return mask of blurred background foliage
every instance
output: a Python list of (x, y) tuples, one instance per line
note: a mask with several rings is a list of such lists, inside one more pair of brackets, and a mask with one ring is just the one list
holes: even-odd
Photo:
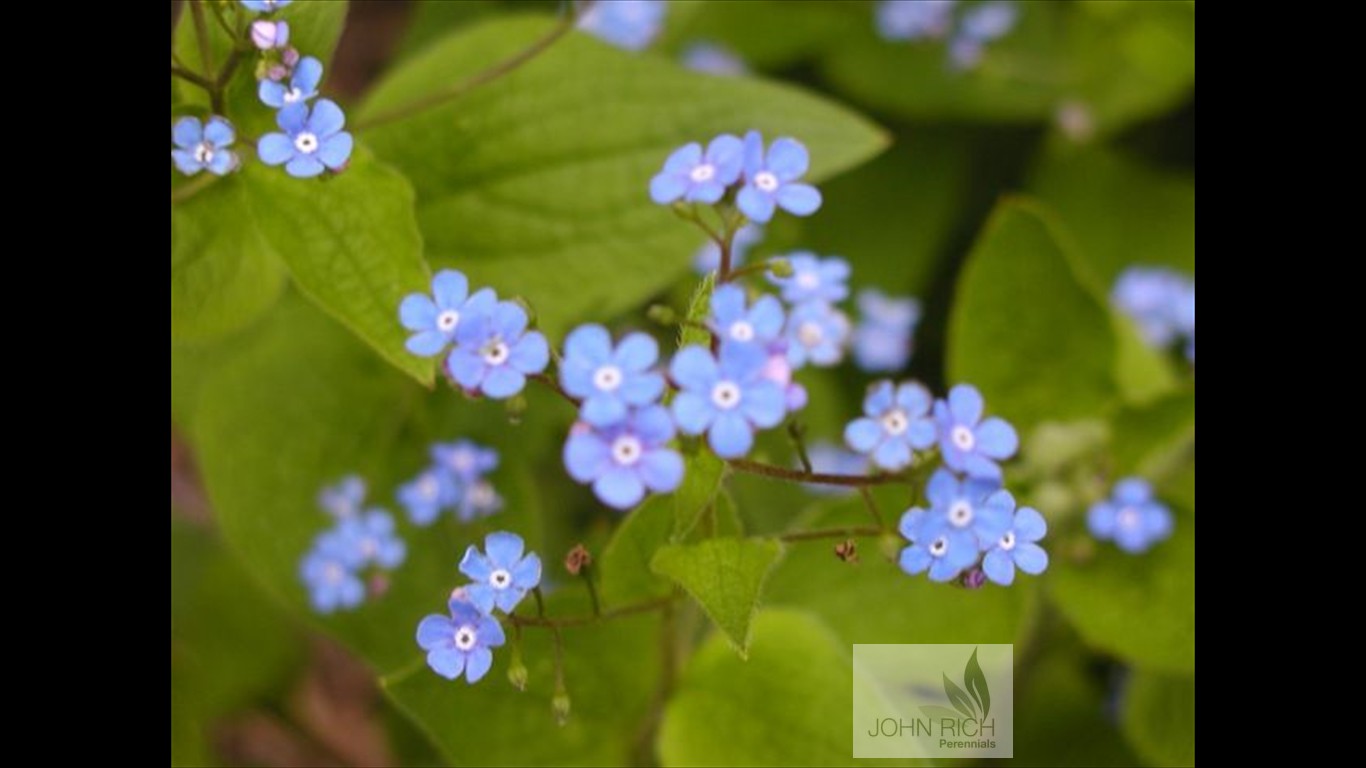
[[(942, 46), (885, 42), (876, 35), (870, 2), (671, 2), (662, 40), (633, 55), (575, 33), (515, 75), (416, 118), (357, 132), (363, 146), (351, 170), (321, 192), (249, 169), (172, 209), (172, 764), (847, 764), (851, 642), (1016, 642), (1016, 761), (1063, 765), (1194, 763), (1194, 387), (1184, 361), (1149, 350), (1105, 298), (1117, 274), (1131, 264), (1164, 265), (1194, 275), (1194, 3), (1182, 2), (1024, 2), (1019, 29), (992, 47), (978, 72), (946, 69)], [(532, 389), (524, 415), (420, 385), (433, 371), (404, 357), (392, 307), (434, 267), (455, 266), (508, 294), (528, 297), (552, 340), (587, 319), (671, 335), (644, 317), (650, 303), (687, 307), (696, 234), (647, 202), (644, 184), (671, 146), (752, 125), (808, 142), (826, 203), (811, 219), (778, 218), (751, 260), (800, 247), (849, 259), (853, 286), (921, 297), (927, 310), (907, 372), (938, 390), (968, 380), (1021, 429), (1024, 447), (1007, 480), (1050, 518), (1051, 570), (1008, 589), (963, 590), (905, 577), (868, 542), (858, 565), (841, 564), (823, 543), (790, 547), (765, 586), (746, 661), (695, 613), (677, 627), (700, 645), (677, 669), (659, 657), (657, 617), (647, 616), (565, 635), (573, 715), (564, 728), (552, 722), (548, 637), (527, 636), (528, 692), (507, 685), (505, 653), (481, 685), (448, 684), (427, 671), (411, 635), (419, 617), (442, 607), (463, 548), (493, 528), (518, 530), (546, 560), (548, 584), (569, 581), (557, 562), (578, 541), (602, 553), (607, 600), (658, 588), (631, 552), (663, 541), (645, 506), (623, 524), (564, 474), (558, 454), (571, 416), (551, 395)], [(462, 436), (497, 447), (505, 458), (493, 481), (509, 503), (498, 517), (471, 525), (404, 530), (411, 555), (383, 599), (323, 621), (309, 615), (295, 564), (325, 520), (313, 503), (318, 486), (354, 471), (369, 479), (373, 502), (393, 508), (392, 489), (421, 470), (429, 442)], [(476, 1), (296, 3), (321, 52), (338, 43), (325, 90), (343, 101), (356, 124), (431, 87), (488, 66), (543, 32), (560, 3)], [(1085, 503), (1125, 473), (1150, 476), (1178, 516), (1175, 537), (1137, 558), (1090, 540), (1080, 522)], [(738, 474), (726, 484), (730, 525), (751, 534), (863, 520), (858, 502)], [(836, 441), (872, 377), (849, 368), (802, 372), (812, 400), (802, 419), (811, 438)], [(732, 48), (755, 72), (737, 80), (683, 71), (676, 58), (701, 39)], [(382, 282), (394, 301), (369, 311), (340, 291), (339, 253)], [(327, 242), (307, 217), (340, 208), (351, 222), (401, 217), (403, 224)], [(785, 435), (761, 438), (756, 456), (787, 466), (794, 461)], [(582, 598), (570, 589), (551, 595), (551, 610), (573, 611)], [(906, 499), (878, 490), (883, 510), (902, 510)], [(659, 677), (677, 677), (661, 707)], [(172, 86), (173, 107), (194, 98)]]

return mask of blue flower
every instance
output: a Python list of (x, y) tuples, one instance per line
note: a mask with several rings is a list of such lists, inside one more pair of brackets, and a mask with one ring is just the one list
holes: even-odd
[(269, 13), (286, 6), (290, 4), (293, 0), (241, 0), (241, 4), (249, 10), (258, 13)]
[(498, 302), (490, 311), (466, 318), (457, 329), (457, 344), (446, 360), (446, 371), (460, 386), (470, 391), (478, 391), (491, 398), (504, 399), (513, 396), (524, 388), (526, 375), (543, 372), (549, 361), (549, 348), (544, 336), (537, 331), (527, 331), (528, 317), (521, 307), (511, 302)]
[(761, 376), (777, 384), (783, 392), (785, 407), (788, 412), (794, 412), (803, 409), (807, 403), (807, 392), (801, 384), (792, 380), (793, 367), (788, 356), (786, 339), (781, 338), (768, 346)]
[(671, 361), (670, 376), (681, 389), (672, 402), (672, 412), (679, 428), (684, 434), (695, 435), (707, 432), (709, 445), (718, 456), (729, 459), (742, 456), (752, 448), (754, 428), (770, 428), (781, 422), (786, 410), (783, 391), (778, 384), (763, 375), (767, 357), (763, 350), (748, 344), (736, 344), (722, 341), (719, 362), (705, 349), (693, 345), (682, 350)]
[(667, 4), (661, 0), (613, 0), (609, 2), (595, 2), (578, 22), (579, 28), (613, 45), (628, 50), (640, 50), (646, 48), (661, 32)]
[(341, 547), (352, 554), (352, 562), (358, 567), (373, 565), (389, 571), (403, 563), (406, 557), (406, 544), (396, 535), (394, 521), (391, 515), (382, 510), (370, 510), (363, 515), (347, 518), (341, 521), (336, 530)]
[[(851, 451), (828, 441), (818, 441), (811, 444), (808, 449), (808, 456), (814, 472), (826, 474), (851, 475), (861, 475), (866, 472), (868, 464), (867, 457)], [(812, 483), (804, 485), (807, 491), (817, 495), (848, 495), (854, 493), (854, 488), (845, 486), (836, 486)]]
[(320, 98), (310, 110), (306, 103), (298, 102), (286, 106), (277, 113), (277, 123), (284, 132), (268, 133), (261, 137), (257, 149), (262, 162), (270, 166), (286, 165), (286, 172), (297, 178), (307, 178), (319, 175), (326, 169), (337, 171), (344, 168), (353, 150), (352, 135), (342, 130), (345, 120), (342, 110), (332, 101)]
[(744, 145), (734, 135), (724, 134), (713, 139), (709, 144), (704, 155), (701, 145), (695, 142), (688, 144), (673, 152), (667, 159), (661, 172), (654, 176), (650, 183), (650, 194), (653, 201), (660, 204), (669, 204), (679, 200), (709, 204), (718, 202), (725, 194), (726, 188), (738, 180), (744, 161)]
[(1157, 347), (1167, 347), (1184, 333), (1194, 333), (1194, 286), (1186, 277), (1171, 269), (1150, 267), (1131, 267), (1120, 275), (1111, 291), (1111, 299), (1115, 306), (1134, 321), (1148, 344)]
[(360, 513), (367, 490), (365, 481), (357, 475), (348, 475), (335, 484), (321, 489), (317, 497), (317, 503), (319, 507), (337, 519), (352, 518)]
[(883, 0), (876, 8), (876, 24), (880, 35), (887, 40), (913, 40), (934, 39), (943, 37), (952, 25), (952, 12), (956, 0)]
[(854, 359), (859, 368), (868, 372), (892, 372), (903, 368), (910, 362), (914, 329), (921, 316), (920, 303), (914, 298), (888, 297), (875, 289), (865, 289), (859, 293), (857, 300), (860, 312), (860, 320), (853, 332), (852, 338)]
[(1003, 37), (1013, 29), (1017, 20), (1017, 10), (1013, 3), (1002, 1), (984, 3), (973, 8), (962, 17), (949, 49), (951, 63), (960, 68), (969, 68), (976, 65), (981, 59), (985, 45)]
[(709, 326), (718, 336), (732, 343), (770, 345), (780, 337), (784, 323), (784, 311), (780, 302), (773, 296), (763, 295), (757, 298), (752, 305), (747, 305), (746, 291), (738, 285), (727, 284), (716, 288), (711, 297)]
[[(749, 250), (763, 240), (764, 232), (763, 228), (752, 224), (746, 224), (736, 231), (732, 239), (731, 254), (731, 269), (736, 268), (744, 263)], [(694, 257), (694, 268), (700, 275), (716, 271), (720, 265), (720, 247), (710, 239), (699, 248)]]
[(410, 521), (419, 526), (429, 526), (439, 515), (441, 510), (455, 503), (459, 496), (459, 490), (452, 475), (442, 467), (432, 467), (424, 471), (411, 481), (400, 486), (397, 492), (397, 498), (407, 511)]
[(899, 522), (899, 532), (911, 543), (900, 552), (899, 565), (904, 572), (913, 575), (927, 571), (931, 580), (939, 582), (947, 582), (958, 576), (963, 570), (977, 563), (979, 552), (978, 542), (970, 530), (953, 526), (945, 516), (932, 514), (921, 508), (912, 508), (905, 513)]
[(1170, 536), (1174, 528), (1174, 518), (1169, 508), (1154, 498), (1151, 484), (1141, 478), (1129, 477), (1116, 484), (1109, 499), (1098, 502), (1090, 507), (1087, 518), (1088, 529), (1099, 540), (1112, 540), (1122, 549), (1130, 553), (1141, 553), (1156, 543)]
[(1045, 535), (1047, 528), (1044, 518), (1034, 508), (1022, 507), (1015, 512), (1009, 529), (991, 545), (983, 560), (983, 570), (988, 578), (1001, 585), (1010, 585), (1013, 581), (1016, 568), (1032, 575), (1038, 575), (1046, 569), (1048, 564), (1048, 554), (1036, 543)]
[(457, 483), (462, 484), (472, 483), (499, 466), (499, 454), (495, 449), (483, 447), (469, 440), (462, 439), (449, 443), (436, 443), (432, 445), (429, 452), (434, 465), (444, 468), (452, 474)]
[(845, 343), (849, 337), (850, 324), (843, 312), (822, 301), (812, 301), (798, 305), (790, 314), (787, 320), (786, 330), (788, 358), (793, 368), (800, 368), (808, 363), (820, 367), (828, 367), (838, 364), (842, 358)]
[(792, 276), (784, 277), (769, 276), (769, 280), (781, 288), (782, 299), (793, 305), (816, 301), (834, 304), (843, 300), (850, 294), (847, 283), (850, 272), (849, 264), (840, 257), (821, 259), (811, 252), (793, 252), (785, 257), (792, 269)]
[(632, 508), (642, 500), (646, 492), (667, 493), (676, 489), (683, 478), (684, 464), (678, 453), (666, 446), (674, 436), (674, 425), (666, 408), (655, 405), (636, 411), (617, 425), (594, 429), (586, 424), (575, 426), (563, 450), (563, 460), (570, 475), (579, 483), (591, 483), (595, 494), (604, 504), (623, 510)]
[(1015, 502), (1010, 493), (999, 489), (999, 484), (993, 481), (969, 478), (961, 481), (946, 469), (940, 468), (933, 473), (926, 487), (926, 496), (931, 505), (930, 514), (947, 520), (953, 528), (971, 531), (982, 549), (990, 547), (1010, 529)]
[(194, 175), (203, 169), (221, 177), (238, 166), (237, 155), (227, 148), (235, 142), (235, 133), (231, 124), (222, 117), (212, 116), (205, 125), (193, 117), (182, 117), (172, 126), (172, 141), (176, 148), (170, 151), (177, 170), (186, 175)]
[[(278, 109), (290, 105), (307, 101), (318, 95), (318, 88), (323, 72), (323, 66), (317, 58), (309, 56), (300, 60), (293, 70), (289, 85), (268, 79), (261, 80), (258, 86), (258, 97), (265, 105)], [(273, 22), (257, 22), (257, 24), (269, 24)]]
[(998, 480), (1003, 476), (997, 461), (1009, 459), (1018, 449), (1018, 437), (1013, 427), (1002, 419), (994, 417), (983, 420), (984, 403), (980, 392), (971, 385), (957, 385), (951, 390), (947, 399), (935, 402), (934, 409), (943, 461), (952, 469), (982, 479)]
[(459, 566), (460, 571), (474, 581), (465, 588), (465, 595), (471, 604), (485, 614), (490, 613), (496, 607), (505, 613), (511, 612), (529, 591), (540, 584), (542, 568), (540, 558), (534, 553), (527, 553), (523, 558), (524, 542), (520, 536), (507, 532), (493, 532), (485, 538), (485, 554), (481, 554), (475, 545), (469, 546)]
[(353, 569), (352, 560), (353, 555), (335, 535), (323, 534), (316, 539), (314, 545), (300, 563), (300, 577), (309, 591), (310, 603), (315, 612), (326, 614), (332, 613), (339, 609), (349, 609), (358, 606), (365, 598), (365, 587)]
[(491, 289), (483, 288), (470, 297), (467, 277), (457, 270), (441, 270), (432, 279), (432, 297), (417, 293), (406, 296), (400, 304), (399, 315), (402, 325), (414, 334), (406, 340), (406, 347), (411, 353), (425, 357), (437, 356), (454, 340), (462, 319), (491, 311), (497, 300), (496, 295)]
[(476, 519), (489, 516), (501, 510), (504, 504), (503, 498), (499, 495), (493, 485), (486, 479), (477, 479), (463, 486), (460, 492), (455, 507), (456, 516), (459, 521), (468, 523)]
[(450, 616), (436, 614), (428, 615), (419, 623), (416, 634), (417, 644), (428, 653), (426, 659), (429, 667), (439, 675), (450, 680), (456, 680), (463, 673), (468, 683), (473, 684), (482, 678), (490, 669), (492, 662), (491, 648), (505, 644), (505, 634), (499, 622), (469, 603), (452, 598), (448, 605)]
[(808, 171), (809, 157), (807, 149), (800, 142), (786, 137), (776, 139), (765, 154), (762, 136), (756, 131), (750, 131), (744, 139), (744, 169), (745, 183), (737, 197), (737, 206), (752, 221), (766, 224), (772, 217), (776, 207), (798, 216), (807, 216), (818, 210), (823, 200), (820, 193), (814, 186), (797, 182)]
[(731, 49), (716, 43), (703, 41), (690, 44), (683, 52), (681, 57), (684, 66), (695, 71), (722, 76), (736, 76), (748, 73), (748, 67), (742, 58)]
[[(262, 20), (253, 21), (250, 27), (250, 36), (253, 43), (258, 49), (265, 51), (287, 47), (290, 31), (289, 23), (282, 21)], [(273, 104), (270, 106), (281, 106)]]
[(651, 369), (658, 359), (658, 345), (652, 337), (641, 332), (626, 335), (614, 349), (609, 332), (601, 325), (591, 324), (577, 327), (566, 339), (564, 359), (560, 366), (560, 381), (566, 392), (582, 401), (580, 416), (591, 425), (601, 427), (616, 423), (625, 418), (630, 408), (649, 405), (658, 401), (666, 387), (663, 376)]
[(913, 450), (922, 450), (934, 445), (937, 429), (929, 416), (932, 398), (926, 387), (914, 382), (893, 386), (892, 382), (883, 380), (870, 386), (863, 404), (865, 416), (854, 420), (847, 425), (844, 436), (849, 447), (862, 454), (871, 456), (874, 463), (884, 470), (897, 471), (911, 464)]

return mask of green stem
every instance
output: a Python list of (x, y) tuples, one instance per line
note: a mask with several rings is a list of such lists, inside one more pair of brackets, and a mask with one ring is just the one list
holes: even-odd
[(171, 76), (181, 79), (194, 85), (206, 91), (207, 93), (212, 94), (214, 87), (214, 83), (194, 72), (173, 63), (171, 66)]
[(859, 492), (870, 514), (879, 530), (886, 530), (886, 525), (884, 519), (873, 498), (871, 492), (867, 486), (860, 486)]
[(211, 71), (215, 69), (212, 51), (208, 35), (208, 30), (203, 11), (203, 0), (188, 0), (198, 47), (200, 51), (201, 61), (205, 71)]
[(808, 454), (804, 441), (802, 427), (795, 422), (789, 422), (787, 426), (787, 432), (792, 442), (804, 471), (809, 474), (813, 472), (813, 466)]
[(580, 569), (580, 574), (586, 586), (591, 601), (593, 616), (601, 618), (602, 612), (599, 596), (592, 574), (592, 569), (590, 565), (583, 565)]

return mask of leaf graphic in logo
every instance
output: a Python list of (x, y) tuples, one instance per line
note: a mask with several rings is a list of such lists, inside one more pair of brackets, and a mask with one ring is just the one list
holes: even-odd
[(945, 707), (933, 705), (925, 705), (919, 707), (920, 712), (931, 719), (932, 721), (946, 719), (957, 721), (960, 717), (960, 713)]
[(972, 702), (965, 692), (944, 674), (943, 679), (945, 692), (955, 709), (962, 713), (965, 717), (975, 719), (975, 715)]
[(976, 702), (982, 714), (982, 718), (985, 719), (990, 709), (990, 695), (986, 679), (977, 657), (977, 649), (975, 649), (966, 666), (964, 676), (964, 686)]

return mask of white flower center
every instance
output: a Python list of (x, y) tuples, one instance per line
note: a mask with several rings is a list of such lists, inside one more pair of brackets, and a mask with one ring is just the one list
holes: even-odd
[(1134, 507), (1130, 506), (1125, 506), (1117, 513), (1117, 523), (1119, 527), (1130, 530), (1140, 528), (1141, 516), (1138, 510)]
[(691, 170), (690, 175), (691, 180), (695, 183), (703, 183), (709, 181), (715, 177), (715, 167), (707, 162), (696, 166)]
[(450, 463), (453, 468), (462, 473), (472, 469), (474, 460), (470, 453), (464, 450), (458, 450), (451, 456)]
[(425, 499), (429, 500), (433, 500), (437, 497), (439, 489), (437, 481), (429, 475), (425, 475), (419, 480), (417, 489), (420, 496)]
[(634, 464), (640, 459), (642, 452), (642, 446), (639, 440), (631, 435), (621, 435), (615, 439), (611, 447), (611, 451), (614, 461), (620, 465), (629, 466)]
[(611, 365), (604, 365), (596, 370), (593, 377), (594, 386), (598, 389), (605, 392), (611, 392), (617, 389), (622, 383), (623, 377), (621, 370), (618, 367)]
[(194, 147), (193, 154), (195, 161), (202, 165), (206, 165), (211, 162), (215, 154), (215, 150), (213, 145), (207, 141), (202, 141)]
[(469, 626), (461, 626), (455, 633), (454, 638), (454, 642), (457, 649), (464, 652), (470, 651), (476, 645), (476, 634), (473, 628)]
[(884, 431), (888, 434), (894, 436), (899, 436), (905, 433), (909, 425), (909, 421), (905, 412), (898, 408), (888, 412), (881, 417), (881, 421)]
[(378, 549), (378, 542), (372, 537), (366, 537), (360, 541), (359, 547), (362, 557), (369, 559), (374, 556)]
[(951, 432), (951, 439), (954, 445), (960, 450), (965, 451), (969, 451), (973, 449), (976, 441), (973, 432), (967, 427), (963, 425), (955, 425)]
[(303, 95), (302, 91), (296, 87), (291, 87), (283, 94), (283, 101), (287, 104), (291, 104), (300, 100)]
[(937, 558), (944, 556), (947, 552), (948, 548), (948, 542), (946, 538), (941, 536), (935, 539), (928, 548), (931, 555)]
[(458, 325), (460, 318), (460, 313), (453, 309), (448, 309), (441, 312), (436, 319), (436, 323), (439, 330), (443, 332), (448, 333), (455, 330)]
[(809, 321), (803, 323), (799, 326), (797, 335), (799, 341), (804, 347), (811, 348), (819, 345), (823, 340), (824, 334), (820, 326), (816, 322)]
[(712, 402), (721, 410), (729, 410), (738, 405), (741, 397), (740, 388), (734, 383), (730, 381), (720, 381), (714, 387), (711, 394)]
[(1016, 539), (1014, 531), (1009, 531), (999, 540), (999, 548), (1004, 551), (1012, 551), (1016, 545)]
[(731, 325), (729, 332), (731, 338), (736, 341), (743, 342), (751, 341), (755, 337), (755, 332), (753, 327), (750, 323), (743, 321), (737, 321)]
[(324, 582), (330, 585), (337, 585), (342, 581), (345, 575), (344, 569), (338, 564), (334, 562), (330, 562), (323, 568), (323, 578)]
[(319, 143), (318, 138), (312, 132), (301, 132), (295, 137), (294, 142), (295, 146), (298, 151), (309, 155), (318, 149)]
[(507, 588), (511, 583), (511, 576), (508, 570), (499, 568), (493, 571), (489, 578), (490, 585), (497, 589), (501, 590)]
[(483, 346), (480, 353), (485, 362), (491, 366), (499, 366), (506, 362), (510, 354), (509, 346), (500, 339), (496, 338)]
[(762, 171), (754, 175), (754, 183), (757, 188), (763, 192), (770, 193), (774, 191), (778, 188), (779, 182), (776, 176), (772, 173), (768, 171)]
[(959, 500), (950, 506), (949, 515), (950, 522), (956, 527), (961, 528), (968, 526), (972, 522), (974, 515), (972, 506), (967, 502), (963, 500)]
[(820, 278), (816, 273), (811, 271), (805, 271), (796, 274), (796, 282), (798, 286), (806, 290), (813, 290), (820, 286)]

